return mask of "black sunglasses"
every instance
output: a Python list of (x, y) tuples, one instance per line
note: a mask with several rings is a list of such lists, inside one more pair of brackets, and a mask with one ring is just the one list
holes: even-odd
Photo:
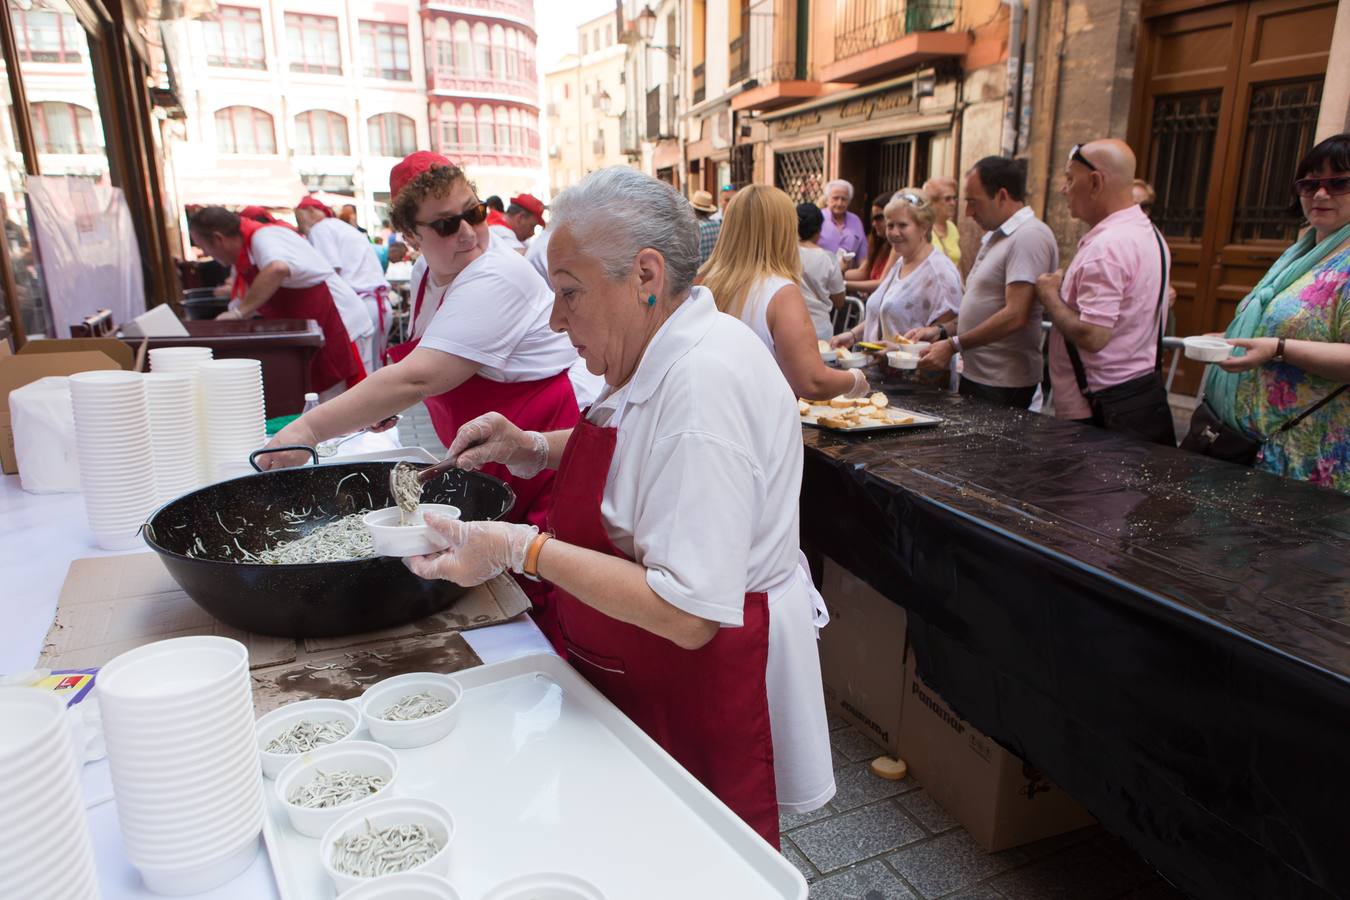
[(1294, 184), (1295, 191), (1302, 197), (1309, 198), (1315, 196), (1319, 189), (1325, 189), (1328, 195), (1335, 196), (1350, 193), (1350, 176), (1343, 176), (1315, 177), (1298, 179)]
[(1084, 144), (1075, 144), (1072, 149), (1070, 155), (1070, 160), (1079, 162), (1093, 172), (1098, 171), (1097, 167), (1091, 163), (1082, 151)]
[(448, 237), (458, 232), (462, 222), (466, 222), (471, 226), (475, 226), (485, 221), (488, 215), (488, 208), (485, 203), (479, 202), (457, 215), (446, 216), (427, 222), (414, 221), (414, 226), (424, 226), (431, 229), (442, 238)]

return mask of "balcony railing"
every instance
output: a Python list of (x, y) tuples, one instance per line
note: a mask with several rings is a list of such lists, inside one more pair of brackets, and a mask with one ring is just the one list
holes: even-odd
[(729, 47), (729, 85), (735, 85), (743, 81), (748, 77), (750, 60), (749, 53), (749, 35), (743, 33), (731, 41)]
[(594, 155), (598, 156), (602, 156), (606, 153), (605, 146), (605, 140), (603, 136), (598, 136), (592, 140), (592, 150)]
[(636, 117), (626, 111), (619, 116), (620, 140), (620, 153), (634, 156), (640, 154), (640, 150), (637, 132)]
[(790, 0), (762, 0), (751, 7), (748, 19), (749, 29), (749, 77), (756, 79), (761, 86), (777, 82), (798, 79), (809, 79), (810, 75), (798, 64), (796, 43), (797, 37), (795, 6)]
[(701, 103), (706, 97), (706, 68), (705, 63), (701, 63), (692, 68), (692, 86), (693, 104)]
[(529, 0), (423, 0), (425, 6), (439, 6), (463, 8), (478, 10), (489, 13), (497, 13), (509, 16), (524, 21), (532, 27), (535, 23), (533, 5)]
[(899, 39), (910, 33), (942, 29), (952, 24), (955, 14), (956, 0), (836, 0), (835, 29), (835, 58), (842, 59)]
[(524, 99), (532, 103), (537, 101), (537, 83), (529, 73), (514, 77), (486, 78), (452, 69), (438, 67), (433, 70), (431, 87), (432, 92), (504, 94)]

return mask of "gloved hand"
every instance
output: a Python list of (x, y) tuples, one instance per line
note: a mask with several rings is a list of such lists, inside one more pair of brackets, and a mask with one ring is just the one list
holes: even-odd
[(447, 451), (447, 459), (453, 459), (459, 467), (468, 470), (475, 470), (488, 463), (494, 462), (504, 464), (516, 476), (526, 478), (534, 477), (547, 466), (549, 451), (547, 441), (541, 433), (523, 431), (497, 412), (489, 412), (467, 423), (459, 430)]
[(450, 543), (446, 549), (435, 553), (407, 558), (404, 563), (415, 574), (424, 579), (444, 579), (466, 587), (477, 585), (490, 580), (508, 569), (514, 572), (521, 572), (528, 548), (539, 530), (534, 526), (502, 522), (481, 521), (467, 522), (428, 511), (425, 516), (426, 524)]
[(854, 385), (843, 396), (847, 399), (861, 398), (870, 394), (871, 390), (868, 380), (860, 368), (856, 368), (848, 370), (854, 378)]

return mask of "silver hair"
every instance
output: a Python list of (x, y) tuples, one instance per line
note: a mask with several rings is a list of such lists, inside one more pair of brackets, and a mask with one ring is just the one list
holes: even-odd
[(825, 187), (825, 196), (827, 197), (837, 188), (841, 188), (847, 191), (849, 202), (853, 199), (854, 193), (854, 189), (849, 181), (841, 179), (836, 179), (827, 183)]
[(611, 166), (591, 173), (575, 185), (564, 190), (550, 205), (550, 229), (571, 228), (580, 249), (598, 258), (608, 278), (621, 279), (629, 275), (639, 252), (650, 247), (664, 257), (669, 296), (681, 296), (691, 287), (699, 266), (698, 227), (691, 204), (668, 184), (627, 166)]

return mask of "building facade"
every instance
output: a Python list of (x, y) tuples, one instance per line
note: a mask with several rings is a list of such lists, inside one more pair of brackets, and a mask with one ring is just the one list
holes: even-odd
[(541, 160), (540, 114), (533, 3), (529, 0), (450, 0), (423, 3), (420, 15), (425, 44), (427, 101), (434, 148), (467, 168), (482, 193), (508, 196), (522, 192), (540, 192), (544, 181)]
[(596, 169), (632, 161), (622, 148), (622, 126), (628, 115), (624, 68), (625, 48), (618, 40), (615, 15), (606, 14), (578, 26), (576, 51), (564, 57), (545, 75), (544, 85), (548, 180), (551, 197)]
[(387, 217), (389, 171), (399, 159), (416, 149), (434, 148), (462, 165), (485, 190), (496, 193), (536, 189), (542, 179), (531, 0), (456, 0), (452, 3), (347, 0), (337, 8), (324, 0), (242, 0), (237, 5), (220, 4), (211, 19), (176, 23), (167, 35), (186, 115), (181, 141), (172, 148), (171, 163), (181, 204), (291, 206), (308, 191), (350, 197), (361, 222), (372, 228)]

